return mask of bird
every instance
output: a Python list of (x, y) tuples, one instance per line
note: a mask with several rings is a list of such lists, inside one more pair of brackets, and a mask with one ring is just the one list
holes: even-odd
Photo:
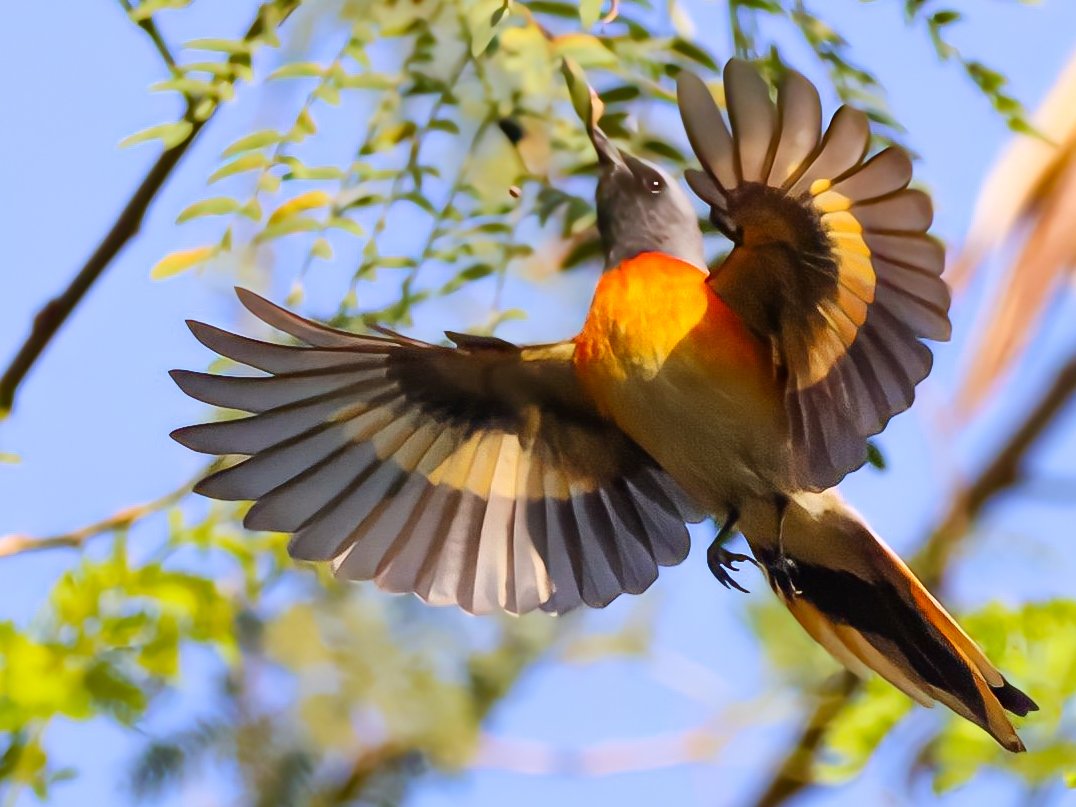
[[(684, 178), (733, 249), (711, 269), (705, 259), (699, 218), (687, 193), (668, 172), (616, 145), (593, 119), (586, 125), (600, 171), (594, 200), (605, 263), (580, 333), (560, 342), (519, 346), (496, 337), (446, 331), (450, 345), (423, 342), (375, 325), (368, 334), (343, 331), (299, 316), (243, 288), (238, 299), (255, 317), (293, 340), (286, 344), (261, 341), (189, 320), (193, 335), (210, 350), (263, 374), (233, 377), (175, 369), (171, 375), (183, 392), (204, 403), (250, 413), (248, 417), (179, 427), (172, 437), (195, 452), (246, 457), (198, 482), (194, 490), (213, 499), (254, 501), (243, 521), (249, 529), (290, 533), (289, 553), (298, 560), (330, 563), (337, 575), (474, 613), (544, 611), (559, 615), (582, 605), (602, 608), (623, 593), (639, 594), (689, 553), (688, 524), (712, 517), (722, 525), (706, 553), (709, 568), (722, 585), (739, 588), (736, 563), (752, 561), (804, 630), (854, 674), (877, 673), (925, 707), (939, 702), (982, 728), (1009, 752), (1025, 750), (1006, 711), (1023, 717), (1038, 705), (1003, 676), (922, 583), (833, 487), (867, 460), (867, 440), (913, 402), (915, 386), (930, 372), (933, 354), (923, 341), (950, 338), (943, 247), (928, 234), (933, 212), (928, 194), (908, 188), (913, 169), (906, 151), (893, 145), (869, 156), (871, 132), (865, 113), (842, 105), (823, 133), (820, 94), (805, 76), (788, 69), (772, 100), (768, 84), (749, 62), (733, 59), (722, 70), (728, 122), (703, 79), (685, 70), (676, 79), (679, 114), (700, 166)], [(738, 531), (754, 556), (731, 553), (724, 543)]]

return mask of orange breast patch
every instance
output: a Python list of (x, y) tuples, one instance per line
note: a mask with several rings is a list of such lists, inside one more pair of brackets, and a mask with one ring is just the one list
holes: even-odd
[(770, 376), (770, 357), (764, 346), (747, 330), (740, 319), (708, 286), (705, 275), (691, 264), (657, 253), (644, 253), (605, 273), (598, 284), (588, 317), (581, 332), (576, 338), (575, 364), (583, 376), (596, 374), (623, 378), (627, 376), (656, 374), (674, 350), (711, 367), (718, 375), (739, 374), (749, 383), (758, 375)]

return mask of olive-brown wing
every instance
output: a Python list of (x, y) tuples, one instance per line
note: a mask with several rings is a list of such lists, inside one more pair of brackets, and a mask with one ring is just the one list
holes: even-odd
[(940, 276), (945, 256), (939, 243), (926, 234), (933, 220), (930, 197), (909, 187), (912, 164), (904, 150), (889, 147), (867, 160), (871, 131), (865, 113), (841, 106), (823, 134), (818, 92), (804, 76), (789, 70), (779, 86), (775, 104), (763, 79), (748, 63), (733, 59), (724, 70), (729, 127), (704, 82), (686, 71), (678, 78), (678, 99), (683, 123), (704, 171), (688, 171), (690, 187), (711, 207), (711, 220), (734, 241), (734, 249), (713, 272), (709, 284), (760, 338), (769, 339), (787, 380), (786, 397), (796, 484), (819, 490), (833, 485), (867, 459), (866, 438), (882, 430), (891, 417), (912, 405), (916, 385), (929, 373), (933, 357), (921, 339), (946, 340), (950, 334), (948, 289)]

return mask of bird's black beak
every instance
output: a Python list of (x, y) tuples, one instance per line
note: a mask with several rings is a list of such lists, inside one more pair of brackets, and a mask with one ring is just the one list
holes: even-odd
[(604, 168), (627, 168), (626, 162), (620, 151), (611, 141), (602, 129), (596, 124), (588, 128), (588, 134), (597, 154), (599, 164)]

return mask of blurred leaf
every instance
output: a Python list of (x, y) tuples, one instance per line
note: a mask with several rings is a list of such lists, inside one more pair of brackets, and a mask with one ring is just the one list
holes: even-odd
[(598, 21), (601, 15), (603, 0), (579, 0), (579, 17), (581, 24), (584, 29), (588, 29), (594, 26)]
[(229, 176), (249, 171), (267, 168), (271, 164), (269, 159), (265, 154), (258, 152), (242, 154), (219, 168), (210, 175), (208, 182), (213, 183)]
[(558, 56), (575, 61), (582, 69), (611, 68), (618, 66), (617, 56), (598, 38), (589, 34), (574, 33), (561, 35), (554, 38), (553, 42), (555, 50)]
[(319, 64), (308, 62), (293, 62), (281, 66), (275, 69), (266, 79), (269, 80), (291, 78), (322, 78), (326, 73), (326, 68)]
[(168, 278), (190, 269), (211, 259), (216, 253), (216, 247), (210, 246), (199, 247), (176, 251), (168, 254), (158, 261), (152, 268), (150, 272), (151, 279), (158, 280)]
[(201, 50), (221, 52), (230, 55), (247, 55), (251, 52), (252, 46), (251, 42), (243, 40), (236, 40), (220, 38), (201, 38), (187, 41), (183, 47), (192, 50)]
[(254, 237), (255, 243), (264, 243), (285, 236), (301, 232), (320, 232), (323, 226), (317, 219), (296, 215), (292, 215), (280, 219), (275, 223), (270, 224)]
[(126, 137), (120, 141), (119, 146), (123, 148), (155, 140), (160, 140), (165, 149), (171, 149), (183, 142), (190, 136), (193, 130), (193, 124), (185, 120), (175, 122), (156, 125), (140, 131)]
[(867, 440), (867, 461), (870, 465), (879, 470), (885, 470), (887, 466), (886, 461), (882, 452), (874, 440)]
[(309, 210), (332, 206), (333, 198), (323, 190), (313, 190), (296, 196), (280, 205), (269, 217), (267, 224), (271, 227), (292, 216)]
[(281, 134), (275, 130), (269, 129), (263, 129), (237, 139), (223, 151), (222, 156), (228, 158), (247, 151), (251, 151), (278, 143), (282, 138)]
[(200, 217), (214, 215), (223, 215), (233, 213), (240, 209), (241, 205), (238, 200), (228, 197), (214, 197), (191, 204), (181, 212), (177, 218), (176, 223), (182, 223)]

